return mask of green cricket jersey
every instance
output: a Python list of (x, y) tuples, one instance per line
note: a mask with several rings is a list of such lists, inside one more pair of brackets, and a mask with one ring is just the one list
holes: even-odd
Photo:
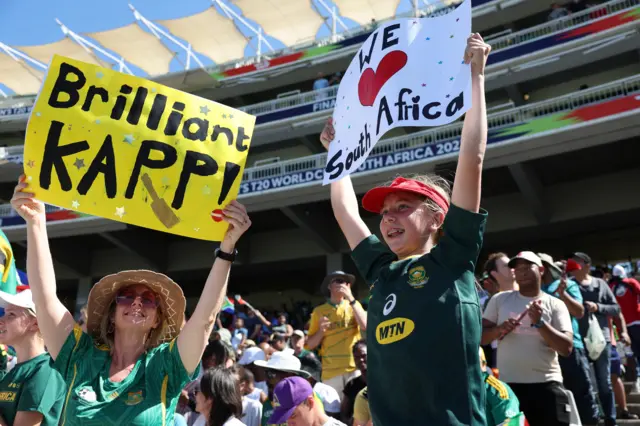
[(486, 392), (486, 417), (488, 426), (498, 426), (508, 419), (514, 418), (521, 412), (518, 398), (509, 386), (495, 377), (487, 373), (483, 372)]
[(54, 364), (64, 378), (68, 386), (65, 405), (60, 422), (60, 426), (125, 425), (145, 426), (149, 425), (173, 425), (173, 419), (180, 392), (186, 384), (197, 377), (199, 368), (190, 376), (185, 369), (179, 354), (175, 339), (168, 343), (164, 343), (148, 351), (139, 358), (130, 374), (122, 382), (114, 383), (109, 380), (109, 372), (112, 358), (108, 347), (104, 345), (97, 346), (89, 335), (83, 332), (77, 324), (64, 344)]
[(14, 423), (17, 412), (21, 411), (36, 412), (43, 414), (42, 426), (52, 426), (57, 425), (63, 407), (65, 394), (67, 389), (66, 385), (62, 377), (52, 366), (51, 356), (47, 353), (43, 353), (27, 361), (16, 364), (13, 369), (6, 374), (0, 382), (0, 415), (10, 425)]
[(478, 352), (481, 336), (481, 312), (475, 284), (474, 271), (483, 238), (487, 212), (473, 213), (451, 205), (444, 223), (444, 233), (438, 245), (425, 255), (399, 260), (389, 248), (373, 235), (361, 242), (353, 251), (352, 256), (359, 270), (369, 284), (371, 297), (369, 304), (367, 324), (368, 363), (367, 382), (372, 419), (375, 426), (448, 425), (485, 426), (485, 393)]

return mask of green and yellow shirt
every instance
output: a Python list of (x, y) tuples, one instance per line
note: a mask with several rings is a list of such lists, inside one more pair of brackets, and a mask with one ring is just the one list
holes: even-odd
[(51, 356), (47, 353), (43, 353), (27, 361), (16, 364), (14, 368), (5, 375), (0, 382), (0, 415), (10, 425), (14, 423), (17, 411), (38, 412), (43, 415), (42, 426), (57, 426), (63, 406), (67, 387), (62, 377), (52, 366)]
[(496, 426), (500, 425), (507, 420), (516, 417), (520, 412), (519, 401), (515, 394), (509, 386), (495, 377), (487, 373), (483, 372), (486, 392), (486, 417), (488, 426)]
[(482, 244), (487, 212), (473, 213), (451, 205), (444, 223), (444, 233), (438, 245), (425, 255), (398, 260), (395, 254), (374, 235), (364, 240), (353, 250), (352, 256), (359, 270), (371, 287), (367, 323), (368, 369), (367, 377), (368, 393), (373, 423), (377, 426), (414, 425), (485, 426), (485, 392), (478, 351), (481, 337), (481, 312), (475, 284), (474, 270)]
[(122, 382), (114, 383), (109, 380), (109, 372), (112, 358), (108, 346), (97, 346), (89, 335), (84, 333), (77, 324), (68, 337), (54, 363), (55, 367), (63, 376), (68, 386), (64, 408), (60, 422), (60, 426), (125, 425), (172, 425), (174, 414), (180, 393), (184, 386), (197, 377), (199, 366), (191, 377), (185, 369), (179, 354), (176, 339), (168, 343), (164, 343), (148, 351), (139, 358), (131, 372)]
[(354, 309), (347, 300), (343, 300), (340, 304), (334, 306), (330, 301), (313, 309), (310, 321), (309, 336), (313, 336), (318, 331), (318, 325), (322, 317), (327, 317), (330, 322), (329, 328), (324, 334), (319, 352), (322, 362), (322, 380), (325, 381), (338, 376), (355, 371), (356, 367), (352, 352), (352, 347), (361, 337), (361, 332), (355, 317)]

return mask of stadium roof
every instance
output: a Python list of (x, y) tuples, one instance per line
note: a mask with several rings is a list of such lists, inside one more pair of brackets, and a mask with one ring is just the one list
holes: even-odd
[(138, 67), (151, 76), (155, 76), (168, 73), (169, 71), (170, 62), (174, 59), (176, 53), (170, 50), (159, 38), (152, 34), (143, 30), (136, 22), (114, 29), (100, 32), (86, 33), (85, 35), (95, 40), (103, 46), (118, 54), (128, 62)]
[[(186, 69), (194, 62), (204, 67), (198, 55), (209, 58), (218, 65), (242, 59), (250, 39), (256, 37), (268, 48), (273, 50), (266, 36), (275, 38), (287, 47), (312, 41), (327, 20), (316, 7), (322, 4), (323, 13), (333, 16), (343, 29), (347, 28), (341, 20), (341, 16), (350, 18), (361, 25), (369, 24), (372, 18), (380, 20), (394, 16), (401, 0), (335, 0), (327, 5), (328, 0), (317, 0), (317, 5), (310, 0), (211, 0), (212, 5), (203, 11), (189, 16), (152, 22), (146, 19), (130, 5), (135, 20), (130, 24), (110, 30), (77, 34), (58, 21), (65, 38), (55, 42), (33, 46), (8, 46), (0, 44), (0, 82), (18, 94), (36, 93), (43, 77), (42, 70), (34, 67), (32, 62), (47, 65), (55, 54), (106, 67), (114, 67), (118, 64), (121, 71), (132, 72), (126, 64), (133, 64), (152, 78), (171, 72), (172, 61), (177, 58), (177, 49), (187, 53)], [(11, 48), (26, 55), (9, 54), (1, 46)], [(334, 4), (336, 8), (336, 16), (331, 13)], [(248, 23), (244, 18), (250, 19), (254, 23)]]
[(400, 0), (333, 0), (336, 5), (339, 9), (341, 16), (346, 17), (353, 20), (361, 25), (370, 24), (372, 19), (379, 21), (387, 18), (393, 16), (398, 7)]
[[(35, 46), (15, 46), (16, 49), (37, 60), (44, 64), (48, 64), (54, 55), (56, 54), (104, 67), (110, 67), (111, 65), (97, 56), (89, 50), (71, 40), (68, 36), (56, 42)], [(4, 74), (2, 78), (4, 81)]]
[(17, 95), (23, 95), (36, 93), (40, 87), (42, 78), (44, 73), (28, 65), (21, 59), (16, 60), (1, 50), (0, 51), (0, 74), (2, 83), (11, 88)]
[(190, 43), (192, 49), (208, 57), (218, 64), (244, 57), (244, 50), (248, 41), (238, 29), (232, 20), (221, 15), (212, 7), (202, 12), (182, 18), (156, 21), (175, 35)]
[(244, 15), (258, 23), (265, 33), (279, 40), (288, 47), (296, 44), (314, 39), (320, 27), (324, 22), (324, 18), (316, 11), (310, 0), (234, 0), (233, 3), (241, 9)]

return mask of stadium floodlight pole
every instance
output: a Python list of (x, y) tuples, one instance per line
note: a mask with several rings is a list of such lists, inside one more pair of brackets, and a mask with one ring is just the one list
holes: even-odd
[(206, 68), (197, 56), (193, 52), (190, 47), (185, 46), (185, 45), (168, 32), (164, 30), (151, 21), (147, 19), (138, 11), (135, 8), (131, 3), (129, 7), (133, 13), (136, 21), (143, 23), (147, 28), (160, 42), (165, 48), (171, 52), (171, 49), (162, 42), (161, 35), (174, 43), (184, 50), (187, 54), (187, 62), (185, 65), (185, 70), (189, 69), (190, 59), (193, 58), (202, 69)]
[(57, 18), (54, 19), (59, 26), (64, 35), (68, 37), (82, 47), (87, 53), (96, 58), (98, 62), (102, 62), (99, 57), (95, 54), (94, 50), (100, 53), (119, 64), (121, 72), (123, 70), (133, 76), (133, 73), (124, 62), (124, 58), (115, 56), (104, 49), (78, 34), (70, 29)]
[(333, 26), (334, 28), (332, 30), (333, 34), (332, 34), (335, 38), (336, 32), (336, 22), (342, 27), (344, 31), (348, 31), (348, 28), (342, 20), (337, 13), (335, 6), (331, 7), (330, 7), (326, 4), (324, 0), (318, 0), (318, 4), (319, 3), (324, 7), (327, 12), (331, 14), (333, 22)]
[(258, 47), (259, 55), (262, 48), (262, 44), (263, 42), (267, 45), (271, 52), (274, 52), (275, 50), (271, 45), (267, 39), (262, 35), (262, 30), (260, 27), (256, 29), (243, 18), (234, 11), (228, 6), (219, 0), (211, 0), (213, 4), (219, 6), (225, 13), (229, 18), (233, 20), (235, 18), (250, 30), (257, 36), (258, 40)]

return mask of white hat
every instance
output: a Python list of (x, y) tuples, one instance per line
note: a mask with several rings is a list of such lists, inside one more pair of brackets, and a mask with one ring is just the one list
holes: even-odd
[(298, 374), (306, 377), (309, 374), (301, 370), (301, 361), (294, 355), (283, 352), (275, 352), (268, 361), (255, 361), (255, 365), (264, 368), (286, 372)]
[(7, 305), (12, 305), (32, 310), (35, 313), (35, 305), (32, 298), (32, 294), (31, 290), (25, 290), (21, 292), (16, 294), (12, 294), (0, 291), (0, 307), (6, 309)]
[(557, 265), (556, 264), (551, 256), (547, 254), (543, 253), (538, 253), (537, 255), (545, 266), (554, 269), (557, 273), (562, 273), (563, 269)]
[(617, 264), (613, 267), (612, 274), (613, 276), (621, 278), (627, 278), (627, 274), (625, 269), (622, 265), (618, 264)]
[(248, 365), (253, 363), (257, 361), (263, 361), (266, 359), (264, 351), (258, 347), (248, 347), (243, 353), (241, 358), (238, 363), (240, 365)]
[(541, 259), (534, 253), (530, 251), (522, 251), (512, 258), (510, 260), (508, 264), (509, 267), (513, 267), (513, 265), (518, 259), (522, 259), (530, 262), (540, 267), (544, 266), (543, 265)]
[(299, 336), (300, 338), (304, 338), (305, 336), (304, 332), (301, 330), (295, 330), (293, 333), (293, 335)]

